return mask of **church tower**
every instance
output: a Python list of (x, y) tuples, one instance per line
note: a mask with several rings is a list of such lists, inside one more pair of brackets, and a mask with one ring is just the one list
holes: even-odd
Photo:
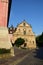
[(11, 5), (11, 0), (0, 0), (0, 48), (4, 48), (9, 49), (12, 47), (9, 36), (8, 32), (8, 28), (7, 28), (9, 20), (10, 11)]
[(0, 0), (0, 27), (7, 27), (8, 26), (9, 18), (10, 10), (11, 4), (11, 0)]

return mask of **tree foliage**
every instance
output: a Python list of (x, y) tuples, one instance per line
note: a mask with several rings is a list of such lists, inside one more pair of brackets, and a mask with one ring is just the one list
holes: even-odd
[(18, 47), (23, 44), (24, 44), (25, 40), (21, 38), (17, 38), (17, 39), (14, 44)]
[(43, 32), (42, 34), (36, 37), (36, 42), (38, 47), (43, 47)]

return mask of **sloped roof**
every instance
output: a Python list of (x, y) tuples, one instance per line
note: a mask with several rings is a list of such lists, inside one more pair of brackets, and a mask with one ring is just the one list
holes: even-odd
[(31, 24), (27, 24), (29, 23), (25, 20), (23, 20), (19, 25), (18, 23), (17, 28), (20, 24), (25, 23), (31, 27), (32, 28)]

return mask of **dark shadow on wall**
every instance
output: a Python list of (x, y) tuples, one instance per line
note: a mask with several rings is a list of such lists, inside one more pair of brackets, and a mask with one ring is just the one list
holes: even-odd
[(8, 15), (7, 22), (7, 26), (8, 28), (9, 20), (11, 8), (12, 0), (9, 0), (8, 9)]

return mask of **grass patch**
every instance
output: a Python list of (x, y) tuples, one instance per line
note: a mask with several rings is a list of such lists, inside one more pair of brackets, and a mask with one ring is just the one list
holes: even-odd
[(20, 48), (22, 49), (26, 49), (28, 48), (22, 47)]
[(10, 49), (6, 49), (2, 48), (1, 50), (0, 48), (0, 54), (10, 53)]

